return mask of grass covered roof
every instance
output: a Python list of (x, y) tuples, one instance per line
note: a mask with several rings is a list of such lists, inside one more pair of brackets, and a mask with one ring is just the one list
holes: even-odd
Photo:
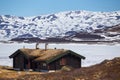
[(26, 49), (20, 49), (16, 51), (16, 52), (9, 56), (11, 58), (12, 58), (18, 54), (19, 54), (19, 53), (23, 55), (27, 58), (33, 58), (35, 62), (36, 61), (44, 61), (48, 63), (49, 63), (65, 55), (70, 54), (74, 55), (79, 58), (84, 59), (85, 59), (85, 57), (74, 52), (70, 50), (60, 49), (46, 49), (48, 50), (42, 49), (28, 49), (24, 48)]

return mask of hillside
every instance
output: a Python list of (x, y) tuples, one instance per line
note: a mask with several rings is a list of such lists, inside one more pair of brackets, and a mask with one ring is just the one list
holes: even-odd
[[(83, 67), (83, 68), (70, 71), (61, 71), (49, 73), (39, 74), (41, 73), (37, 74), (39, 73), (35, 74), (37, 73), (33, 74), (30, 74), (22, 75), (15, 79), (16, 80), (120, 80), (120, 57), (116, 58), (115, 58), (111, 60), (105, 60), (99, 64), (94, 65), (89, 67)], [(14, 79), (3, 78), (5, 79), (0, 78), (0, 79), (5, 80), (3, 79), (8, 80), (12, 80)]]

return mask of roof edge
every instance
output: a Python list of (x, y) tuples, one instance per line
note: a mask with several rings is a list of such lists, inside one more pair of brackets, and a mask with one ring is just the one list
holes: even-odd
[(55, 60), (61, 58), (63, 56), (67, 55), (67, 54), (71, 54), (76, 56), (82, 59), (83, 59), (87, 58), (83, 56), (74, 52), (70, 50), (66, 51), (68, 52), (64, 52), (65, 54), (60, 54), (51, 58), (47, 60), (46, 59), (46, 63), (50, 63)]
[(13, 58), (15, 56), (20, 53), (22, 54), (27, 58), (29, 58), (25, 55), (24, 54), (23, 50), (22, 52), (21, 49), (18, 49), (18, 50), (14, 52), (14, 53), (9, 56), (9, 58)]

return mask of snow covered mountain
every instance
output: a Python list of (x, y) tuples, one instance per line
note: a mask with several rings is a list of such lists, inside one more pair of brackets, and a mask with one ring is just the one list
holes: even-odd
[(53, 37), (58, 37), (56, 36), (62, 37), (70, 35), (75, 33), (75, 32), (79, 33), (80, 32), (86, 32), (90, 33), (97, 29), (101, 29), (113, 26), (119, 24), (120, 24), (120, 11), (112, 12), (100, 12), (82, 11), (68, 11), (66, 12), (62, 12), (54, 14), (43, 15), (30, 17), (20, 17), (8, 15), (1, 15), (0, 18), (0, 39), (2, 40), (6, 39), (9, 40), (13, 38), (29, 38), (36, 37), (40, 38)]

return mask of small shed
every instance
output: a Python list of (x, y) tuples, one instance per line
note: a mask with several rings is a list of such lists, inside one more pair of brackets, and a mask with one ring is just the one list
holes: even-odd
[(64, 66), (69, 66), (75, 68), (81, 68), (81, 59), (85, 59), (85, 57), (74, 52), (70, 50), (58, 49), (29, 49), (25, 48), (23, 49), (19, 49), (11, 55), (8, 57), (13, 58), (13, 68), (16, 69), (22, 70), (26, 69), (30, 69), (40, 71), (46, 70), (44, 71), (54, 70), (58, 70), (62, 68)]

